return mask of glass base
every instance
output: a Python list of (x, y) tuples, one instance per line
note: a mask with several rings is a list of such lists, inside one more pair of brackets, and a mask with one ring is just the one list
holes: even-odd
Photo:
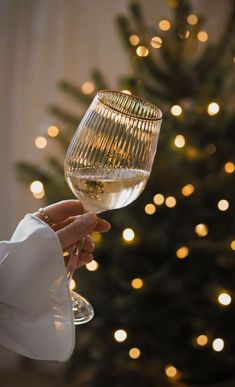
[(94, 310), (91, 304), (83, 297), (77, 293), (73, 291), (71, 291), (71, 296), (73, 308), (74, 316), (74, 325), (78, 325), (86, 323), (90, 321), (94, 316)]

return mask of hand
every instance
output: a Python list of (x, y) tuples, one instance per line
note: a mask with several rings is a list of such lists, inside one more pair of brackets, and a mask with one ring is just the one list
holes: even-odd
[[(66, 200), (68, 201), (63, 201), (47, 206), (43, 209), (50, 219), (53, 224), (52, 228), (56, 233), (59, 239), (64, 252), (76, 244), (78, 244), (85, 238), (82, 248), (82, 252), (76, 267), (80, 267), (92, 261), (94, 248), (95, 246), (89, 234), (94, 231), (97, 231), (103, 233), (109, 231), (111, 225), (105, 220), (100, 218), (95, 214), (89, 212), (85, 213), (82, 204), (77, 200)], [(40, 212), (36, 212), (35, 215), (45, 222), (45, 220)], [(65, 265), (70, 257), (69, 256), (65, 258)]]

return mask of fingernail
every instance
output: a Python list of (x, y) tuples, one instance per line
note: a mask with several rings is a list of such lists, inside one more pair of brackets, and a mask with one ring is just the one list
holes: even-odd
[(95, 214), (93, 213), (87, 213), (83, 215), (82, 214), (84, 222), (87, 227), (89, 227), (93, 225), (95, 225), (96, 221), (97, 223), (97, 218)]

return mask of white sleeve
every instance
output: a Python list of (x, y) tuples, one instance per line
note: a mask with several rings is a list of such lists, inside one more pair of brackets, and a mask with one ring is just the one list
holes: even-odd
[(18, 225), (10, 241), (0, 242), (0, 343), (13, 351), (30, 358), (44, 360), (51, 360), (66, 361), (70, 356), (74, 348), (75, 334), (71, 300), (61, 246), (56, 233), (36, 216), (28, 214)]

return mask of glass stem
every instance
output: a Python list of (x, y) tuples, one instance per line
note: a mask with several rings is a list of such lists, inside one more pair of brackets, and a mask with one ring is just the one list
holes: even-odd
[(71, 281), (79, 259), (81, 254), (83, 245), (84, 245), (85, 237), (83, 239), (73, 246), (68, 263), (66, 267), (67, 273), (67, 277), (69, 285)]

